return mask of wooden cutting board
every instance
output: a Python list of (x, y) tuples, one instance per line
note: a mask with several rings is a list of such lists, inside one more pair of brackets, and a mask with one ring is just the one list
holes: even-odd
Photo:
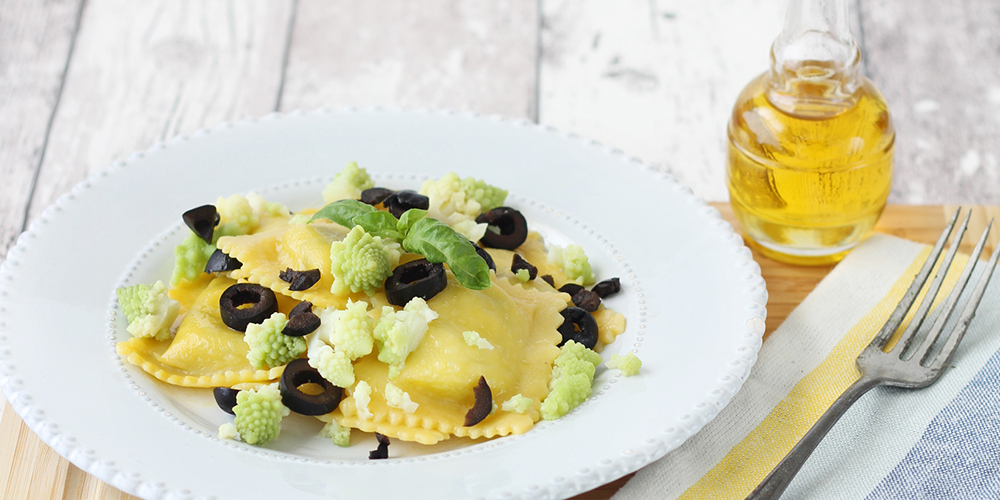
[[(11, 409), (9, 403), (4, 400), (0, 420), (0, 491), (3, 499), (56, 499), (77, 500), (134, 498), (98, 480), (69, 463), (41, 441)], [(765, 338), (779, 326), (787, 316), (834, 266), (801, 267), (778, 263), (754, 253), (768, 288), (767, 323)], [(894, 205), (887, 207), (875, 231), (933, 244), (957, 206), (912, 206)], [(975, 206), (969, 234), (979, 234), (992, 217), (1000, 220), (1000, 206)], [(577, 499), (607, 499), (629, 479), (630, 475), (577, 497)], [(728, 204), (714, 203), (725, 219), (736, 224)], [(987, 246), (988, 252), (1000, 242), (1000, 230), (993, 232)], [(973, 243), (966, 244), (966, 251), (970, 251)]]

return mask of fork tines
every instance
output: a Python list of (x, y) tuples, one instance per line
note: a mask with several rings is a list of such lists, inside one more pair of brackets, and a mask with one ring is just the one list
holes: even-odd
[[(898, 341), (889, 352), (898, 353), (900, 360), (909, 360), (917, 353), (921, 353), (920, 365), (937, 370), (949, 363), (973, 316), (1000, 256), (1000, 244), (995, 248), (961, 315), (937, 356), (932, 355), (932, 348), (938, 341), (950, 317), (978, 262), (993, 222), (989, 223), (977, 243), (968, 262), (951, 292), (942, 305), (935, 321), (917, 349), (909, 349), (926, 317), (940, 289), (967, 229), (971, 214), (971, 209), (966, 215), (949, 249), (937, 271), (918, 310)], [(960, 208), (955, 213), (936, 243), (927, 259), (901, 301), (868, 347), (882, 350), (892, 335), (898, 328), (927, 280), (953, 230), (960, 213)]]

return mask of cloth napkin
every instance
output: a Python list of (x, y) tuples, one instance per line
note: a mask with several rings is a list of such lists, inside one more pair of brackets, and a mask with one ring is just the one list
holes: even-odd
[[(644, 499), (743, 499), (749, 494), (833, 402), (860, 375), (854, 361), (893, 310), (930, 251), (931, 247), (886, 235), (874, 235), (851, 252), (788, 317), (763, 344), (749, 378), (728, 406), (707, 426), (677, 449), (639, 471), (613, 498), (617, 500)], [(861, 398), (833, 428), (785, 492), (782, 499), (907, 499), (1000, 498), (1000, 273), (996, 272), (950, 367), (934, 385), (919, 391), (877, 387)], [(957, 256), (937, 301), (951, 289), (968, 257)], [(978, 269), (966, 289), (972, 289), (979, 274)]]

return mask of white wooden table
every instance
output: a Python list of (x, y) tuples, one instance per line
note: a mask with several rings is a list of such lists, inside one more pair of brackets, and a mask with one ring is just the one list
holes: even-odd
[[(534, 121), (597, 140), (670, 172), (708, 201), (724, 201), (724, 129), (732, 104), (743, 85), (767, 66), (769, 44), (781, 29), (785, 0), (444, 0), (355, 2), (315, 0), (182, 1), (178, 0), (0, 0), (0, 263), (22, 230), (72, 185), (151, 144), (218, 124), (271, 113), (351, 105), (460, 110)], [(897, 131), (896, 172), (890, 203), (1000, 205), (1000, 5), (994, 0), (947, 2), (931, 0), (853, 0), (854, 34), (863, 47), (866, 71), (889, 101)], [(7, 471), (0, 471), (0, 493), (23, 492), (46, 499), (55, 491), (39, 484), (21, 490)], [(57, 491), (72, 498), (111, 494), (70, 477)], [(4, 401), (3, 420), (16, 418)]]

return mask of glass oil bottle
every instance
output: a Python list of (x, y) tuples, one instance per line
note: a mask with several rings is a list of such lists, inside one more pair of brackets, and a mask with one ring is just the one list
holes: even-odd
[(872, 82), (860, 73), (861, 53), (849, 30), (847, 0), (790, 0), (784, 29), (771, 47), (771, 69), (750, 82), (737, 99), (728, 128), (727, 182), (731, 205), (752, 246), (770, 258), (795, 264), (816, 265), (837, 262), (872, 230), (885, 205), (892, 183), (892, 157), (895, 135), (886, 103)]

